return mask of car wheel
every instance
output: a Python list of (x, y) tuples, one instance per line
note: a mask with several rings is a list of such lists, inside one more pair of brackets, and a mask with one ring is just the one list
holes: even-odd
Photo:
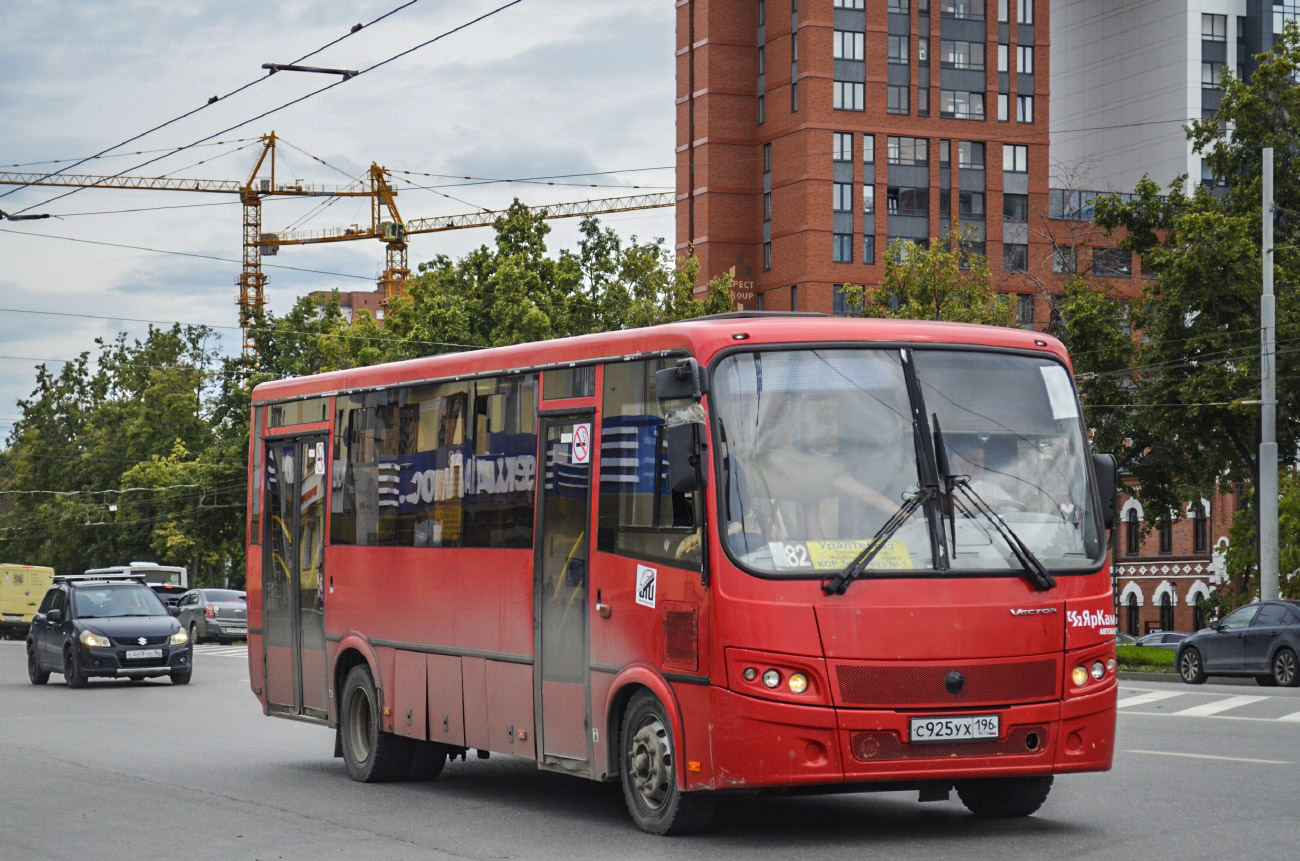
[(198, 644), (200, 640), (197, 624), (191, 621), (188, 632), (190, 641), (193, 644)]
[(67, 686), (74, 689), (87, 687), (88, 679), (81, 665), (80, 659), (75, 648), (69, 647), (65, 650), (64, 661), (64, 675)]
[(994, 778), (958, 781), (956, 787), (960, 800), (974, 816), (985, 818), (1001, 818), (1022, 817), (1030, 815), (1039, 809), (1049, 794), (1053, 780), (1052, 776), (1037, 777)]
[(1277, 652), (1272, 661), (1273, 676), (1278, 686), (1291, 687), (1300, 686), (1300, 669), (1297, 665), (1297, 655), (1292, 649), (1284, 647)]
[(29, 645), (27, 651), (27, 662), (29, 678), (33, 685), (43, 685), (47, 683), (49, 678), (50, 673), (41, 668), (38, 657), (36, 653), (34, 645)]
[(1254, 676), (1258, 686), (1269, 687), (1273, 687), (1277, 686), (1277, 680), (1270, 674), (1262, 674)]
[(1197, 685), (1205, 683), (1207, 677), (1205, 673), (1201, 654), (1196, 647), (1186, 647), (1178, 657), (1178, 668), (1180, 676), (1185, 683)]
[(701, 831), (709, 825), (716, 801), (712, 794), (683, 792), (678, 786), (672, 724), (663, 705), (650, 691), (642, 690), (633, 697), (623, 718), (620, 739), (621, 754), (620, 775), (625, 801), (632, 819), (641, 830), (655, 834), (686, 834)]
[(192, 668), (179, 673), (173, 672), (170, 677), (173, 684), (178, 685), (185, 685), (190, 683), (192, 676)]
[(369, 669), (360, 665), (352, 668), (346, 679), (341, 702), (341, 714), (343, 758), (351, 777), (358, 782), (384, 782), (401, 779), (406, 776), (412, 756), (412, 740), (385, 732), (381, 729), (377, 691)]

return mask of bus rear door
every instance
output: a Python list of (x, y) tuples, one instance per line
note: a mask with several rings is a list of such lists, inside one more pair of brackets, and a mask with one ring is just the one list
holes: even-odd
[(324, 630), (324, 561), (328, 465), (325, 436), (267, 440), (265, 462), (265, 545), (262, 592), (264, 657), (266, 672), (266, 698), (270, 712), (320, 719), (328, 718), (328, 692)]

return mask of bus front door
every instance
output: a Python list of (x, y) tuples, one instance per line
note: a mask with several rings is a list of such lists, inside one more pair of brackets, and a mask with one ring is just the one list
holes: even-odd
[(327, 489), (329, 478), (324, 436), (268, 440), (265, 461), (265, 545), (262, 596), (264, 654), (267, 704), (271, 712), (321, 719), (328, 718), (328, 692), (324, 631), (324, 561)]
[(543, 417), (541, 426), (544, 466), (535, 572), (537, 626), (536, 725), (540, 733), (539, 761), (543, 766), (584, 774), (591, 770), (588, 652), (589, 535), (593, 431), (592, 414)]

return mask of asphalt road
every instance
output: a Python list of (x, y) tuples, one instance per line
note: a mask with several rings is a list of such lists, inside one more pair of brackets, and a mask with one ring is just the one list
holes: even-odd
[(1296, 857), (1294, 804), (1300, 780), (1300, 691), (1142, 681), (1123, 683), (1117, 764), (1111, 773), (1058, 778), (1045, 807), (1032, 818), (1003, 822), (976, 821), (956, 800), (920, 805), (910, 793), (725, 799), (712, 832), (689, 838), (651, 838), (630, 825), (617, 787), (537, 771), (530, 762), (503, 757), (452, 763), (436, 782), (366, 786), (352, 782), (332, 752), (332, 735), (324, 728), (263, 717), (250, 691), (242, 648), (201, 646), (191, 686), (94, 681), (83, 691), (68, 690), (56, 674), (45, 688), (27, 683), (21, 642), (0, 641), (0, 858), (9, 859), (442, 859), (789, 859), (1199, 859)]

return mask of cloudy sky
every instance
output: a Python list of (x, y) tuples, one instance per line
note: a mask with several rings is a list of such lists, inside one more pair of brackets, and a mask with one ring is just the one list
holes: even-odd
[[(501, 208), (515, 197), (533, 205), (673, 189), (674, 8), (663, 0), (525, 0), (423, 47), (416, 47), (507, 4), (510, 0), (184, 0), (43, 0), (37, 3), (0, 3), (0, 172), (167, 176), (244, 181), (261, 151), (256, 138), (274, 130), (280, 139), (276, 179), (340, 187), (365, 174), (372, 161), (398, 173), (399, 206), (405, 219)], [(19, 414), (15, 401), (30, 394), (38, 361), (53, 367), (119, 332), (142, 336), (151, 320), (217, 326), (224, 352), (240, 350), (235, 285), (241, 258), (241, 210), (237, 196), (91, 188), (54, 200), (69, 188), (0, 186), (0, 212), (60, 216), (36, 221), (0, 221), (0, 445)], [(370, 290), (385, 261), (379, 241), (283, 248), (277, 257), (264, 258), (269, 308), (278, 314), (311, 289)], [(263, 207), (263, 230), (326, 228), (370, 221), (365, 197), (322, 202), (270, 199)], [(410, 268), (441, 253), (456, 257), (492, 238), (490, 228), (411, 236)], [(625, 236), (673, 239), (671, 208), (612, 215), (601, 220)], [(301, 64), (368, 71), (316, 95), (339, 77), (261, 70), (263, 62), (290, 63), (346, 35)], [(553, 221), (551, 251), (574, 244), (576, 221)], [(76, 167), (69, 165), (201, 107), (195, 114)], [(483, 183), (478, 180), (553, 177), (555, 183)], [(206, 107), (208, 98), (243, 90)], [(353, 35), (349, 29), (385, 17)]]

